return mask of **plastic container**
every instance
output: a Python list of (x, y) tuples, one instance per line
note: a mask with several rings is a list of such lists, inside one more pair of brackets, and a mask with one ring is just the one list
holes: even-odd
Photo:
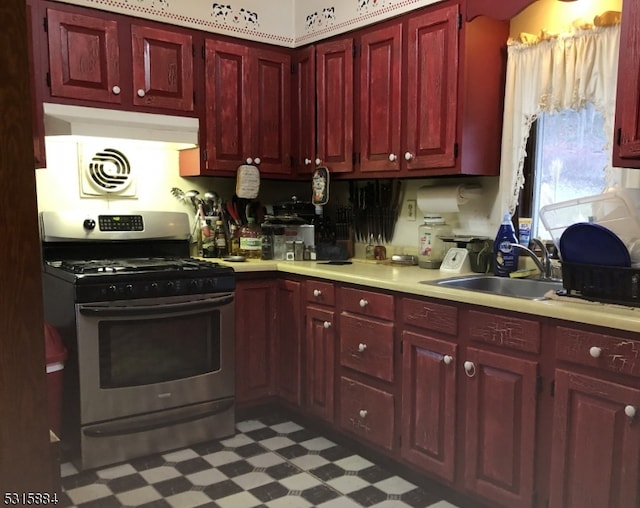
[(630, 251), (632, 264), (640, 262), (640, 189), (618, 189), (596, 195), (562, 202), (542, 207), (540, 211), (540, 217), (545, 227), (551, 235), (555, 245), (559, 250), (559, 241), (565, 229), (570, 225), (581, 222), (594, 222), (608, 228), (620, 238)]
[(63, 371), (65, 362), (67, 358), (67, 351), (58, 332), (52, 325), (45, 323), (44, 328), (46, 360), (47, 385), (48, 395), (48, 412), (50, 429), (59, 437), (61, 436), (62, 394), (63, 392)]
[(422, 268), (438, 269), (442, 263), (446, 252), (445, 241), (440, 237), (451, 235), (451, 230), (441, 215), (429, 215), (424, 217), (424, 223), (418, 229), (419, 245), (418, 265)]
[(519, 243), (512, 223), (510, 213), (505, 213), (494, 242), (494, 274), (497, 276), (508, 277), (510, 273), (518, 270), (518, 249), (510, 245)]

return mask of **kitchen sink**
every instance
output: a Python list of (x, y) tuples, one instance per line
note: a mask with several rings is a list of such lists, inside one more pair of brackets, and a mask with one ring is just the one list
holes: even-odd
[(532, 300), (539, 300), (544, 299), (544, 295), (550, 290), (556, 291), (563, 289), (562, 282), (546, 280), (500, 277), (488, 275), (479, 275), (475, 276), (469, 276), (455, 277), (433, 281), (420, 281), (424, 284), (455, 288), (498, 295), (522, 298)]

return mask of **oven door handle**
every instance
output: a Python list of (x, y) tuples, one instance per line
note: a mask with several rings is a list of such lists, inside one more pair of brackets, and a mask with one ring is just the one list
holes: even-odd
[(137, 316), (160, 314), (171, 312), (182, 312), (213, 308), (227, 305), (233, 302), (234, 298), (233, 294), (226, 294), (223, 296), (179, 303), (165, 303), (153, 305), (133, 305), (127, 306), (123, 305), (116, 306), (83, 304), (79, 306), (80, 313), (86, 315), (115, 316), (123, 316), (135, 314)]

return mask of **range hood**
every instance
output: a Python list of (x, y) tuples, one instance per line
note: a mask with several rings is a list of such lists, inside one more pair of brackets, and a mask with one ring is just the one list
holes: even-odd
[(45, 136), (89, 136), (107, 138), (116, 138), (163, 142), (179, 144), (183, 148), (197, 146), (198, 138), (199, 120), (195, 118), (144, 113), (47, 103), (43, 103), (44, 113)]

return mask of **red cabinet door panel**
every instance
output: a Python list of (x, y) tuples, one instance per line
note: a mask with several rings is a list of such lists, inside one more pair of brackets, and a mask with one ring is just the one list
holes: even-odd
[(191, 35), (173, 32), (147, 27), (132, 25), (133, 85), (133, 101), (135, 105), (168, 108), (189, 111), (193, 111), (194, 107), (193, 96), (193, 48)]
[(335, 312), (309, 305), (307, 309), (306, 340), (306, 408), (312, 414), (330, 422), (334, 421), (334, 376), (335, 354)]
[(57, 97), (78, 98), (116, 104), (121, 103), (121, 97), (118, 89), (121, 85), (120, 81), (118, 34), (117, 22), (88, 16), (49, 9), (47, 12), (51, 85), (51, 94)]
[(413, 157), (405, 162), (408, 170), (415, 169), (450, 167), (455, 165), (454, 149), (456, 133), (458, 75), (458, 6), (454, 5), (410, 18), (408, 22), (408, 49), (407, 76), (408, 82), (406, 151)]

